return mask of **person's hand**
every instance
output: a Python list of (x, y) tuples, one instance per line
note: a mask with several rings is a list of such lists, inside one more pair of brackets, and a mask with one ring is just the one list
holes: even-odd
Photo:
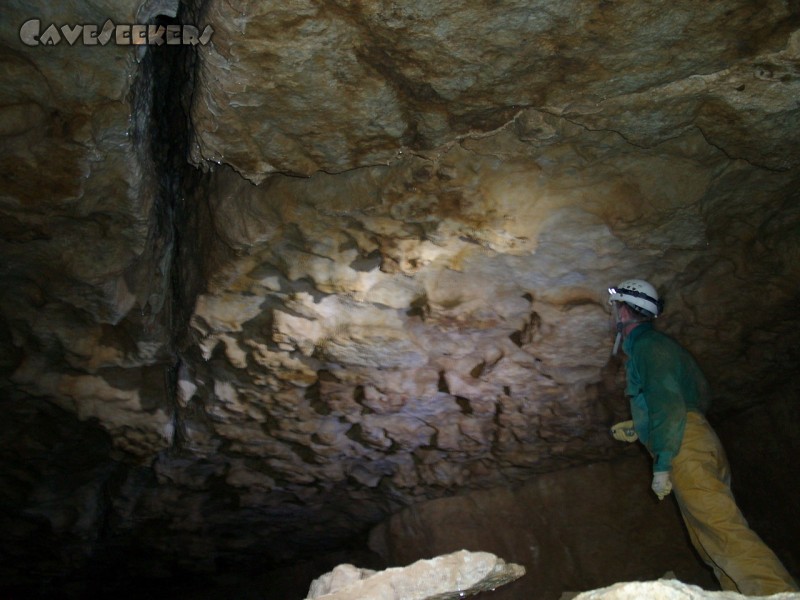
[(611, 434), (613, 438), (619, 441), (629, 442), (629, 443), (638, 441), (638, 436), (635, 431), (634, 426), (634, 422), (631, 420), (618, 423), (611, 428)]
[(672, 484), (669, 471), (664, 471), (662, 472), (655, 472), (653, 478), (651, 488), (658, 497), (660, 501), (672, 491)]

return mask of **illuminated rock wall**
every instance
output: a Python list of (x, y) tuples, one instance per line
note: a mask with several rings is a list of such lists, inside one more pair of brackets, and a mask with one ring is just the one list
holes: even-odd
[[(5, 3), (0, 24), (0, 159), (2, 182), (0, 205), (0, 365), (10, 537), (4, 551), (9, 557), (43, 531), (55, 552), (53, 572), (69, 571), (72, 542), (88, 557), (99, 549), (141, 548), (141, 554), (211, 571), (242, 560), (274, 562), (338, 545), (406, 505), (475, 489), (518, 484), (538, 474), (615, 458), (623, 451), (606, 433), (610, 423), (627, 417), (620, 362), (609, 357), (612, 338), (605, 289), (629, 276), (650, 278), (666, 298), (667, 312), (658, 324), (693, 350), (715, 386), (714, 414), (727, 442), (752, 441), (754, 450), (740, 452), (743, 478), (792, 498), (782, 454), (796, 440), (798, 300), (800, 258), (798, 14), (790, 4), (726, 1), (702, 8), (691, 2), (508, 2), (492, 4), (309, 2), (270, 4), (204, 2)], [(213, 26), (210, 43), (196, 46), (25, 45), (19, 26), (34, 17), (46, 24), (132, 23)], [(743, 435), (748, 414), (759, 414), (767, 433)], [(93, 440), (82, 462), (78, 432)], [(764, 455), (770, 469), (747, 457)]]

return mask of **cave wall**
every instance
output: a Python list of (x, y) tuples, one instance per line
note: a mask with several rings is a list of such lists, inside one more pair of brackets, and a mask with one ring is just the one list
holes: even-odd
[[(797, 549), (798, 524), (800, 520), (789, 499), (800, 492), (800, 485), (792, 476), (787, 477), (786, 460), (800, 450), (800, 439), (796, 427), (800, 420), (800, 406), (796, 388), (793, 384), (782, 389), (770, 401), (758, 403), (749, 409), (720, 420), (716, 427), (732, 465), (732, 490), (742, 511), (751, 526), (776, 553), (796, 580), (800, 574), (800, 553)], [(750, 441), (753, 436), (763, 440), (754, 444)]]
[[(540, 474), (615, 459), (626, 451), (607, 437), (608, 425), (627, 417), (620, 361), (609, 358), (611, 335), (605, 289), (625, 277), (647, 277), (663, 291), (668, 311), (658, 324), (693, 350), (715, 387), (714, 421), (732, 455), (736, 493), (796, 575), (798, 521), (786, 506), (797, 491), (790, 470), (797, 443), (800, 258), (798, 9), (793, 3), (724, 1), (705, 8), (690, 2), (527, 2), (414, 4), (294, 1), (277, 5), (221, 2), (11, 2), (0, 8), (0, 136), (0, 255), (0, 374), (7, 563), (21, 565), (7, 575), (56, 578), (106, 557), (134, 555), (132, 573), (258, 569), (336, 548), (403, 507), (476, 489), (516, 486)], [(48, 23), (212, 23), (212, 43), (197, 47), (25, 46), (18, 26), (32, 16)]]

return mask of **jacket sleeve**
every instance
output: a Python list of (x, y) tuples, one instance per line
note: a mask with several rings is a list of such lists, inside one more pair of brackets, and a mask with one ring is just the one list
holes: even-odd
[(678, 453), (685, 428), (687, 408), (681, 390), (680, 381), (681, 365), (680, 358), (671, 346), (659, 339), (643, 341), (637, 349), (637, 362), (644, 398), (647, 405), (649, 420), (649, 433), (647, 446), (654, 458), (653, 472), (669, 471), (673, 457)]

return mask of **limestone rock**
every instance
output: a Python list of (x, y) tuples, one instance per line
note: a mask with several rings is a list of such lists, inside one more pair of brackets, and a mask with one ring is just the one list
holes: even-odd
[[(505, 125), (522, 107), (540, 106), (551, 112), (580, 115), (600, 111), (629, 95), (658, 100), (650, 91), (677, 82), (682, 89), (664, 99), (667, 110), (641, 114), (631, 105), (631, 131), (644, 122), (667, 138), (694, 126), (703, 130), (731, 155), (768, 156), (769, 165), (797, 165), (797, 154), (790, 144), (773, 141), (770, 132), (796, 124), (796, 74), (792, 54), (770, 58), (787, 47), (792, 10), (780, 1), (757, 5), (740, 0), (728, 0), (703, 9), (689, 0), (664, 5), (656, 1), (640, 2), (634, 7), (582, 2), (505, 0), (493, 6), (408, 4), (400, 8), (389, 2), (360, 3), (343, 0), (322, 6), (303, 0), (293, 0), (280, 7), (251, 6), (245, 11), (220, 0), (208, 3), (206, 18), (216, 25), (214, 44), (202, 50), (198, 94), (193, 109), (196, 163), (227, 163), (255, 183), (276, 171), (308, 175), (318, 171), (342, 171), (359, 166), (390, 163), (402, 152), (436, 148), (473, 133), (484, 133)], [(719, 110), (734, 116), (735, 126), (718, 127)], [(759, 135), (744, 137), (749, 124), (759, 129)], [(613, 115), (625, 115), (626, 99)]]
[(97, 419), (113, 432), (117, 449), (148, 461), (155, 449), (171, 445), (172, 411), (164, 396), (163, 366), (168, 360), (169, 335), (164, 314), (170, 268), (163, 251), (171, 246), (170, 236), (161, 226), (162, 215), (153, 157), (141, 149), (149, 135), (146, 119), (151, 103), (153, 73), (138, 62), (132, 46), (67, 44), (31, 47), (20, 42), (20, 24), (37, 17), (44, 26), (135, 22), (139, 1), (64, 2), (57, 5), (10, 2), (3, 6), (0, 97), (2, 191), (0, 195), (0, 252), (3, 256), (2, 320), (10, 330), (0, 343), (13, 356), (2, 380), (13, 380), (12, 388), (49, 399), (86, 419)]
[[(692, 585), (688, 585), (676, 580), (663, 579), (656, 581), (634, 582), (620, 583), (601, 589), (581, 593), (575, 596), (575, 600), (632, 600), (642, 598), (657, 600), (737, 600), (756, 597), (743, 595), (733, 592), (711, 592)], [(768, 596), (774, 600), (792, 600), (800, 598), (800, 593), (780, 593)]]
[[(652, 147), (696, 127), (713, 144), (730, 156), (740, 158), (771, 169), (784, 170), (797, 166), (800, 162), (796, 149), (785, 146), (777, 132), (787, 127), (795, 127), (800, 117), (797, 107), (787, 103), (786, 90), (795, 87), (795, 96), (800, 90), (800, 80), (797, 76), (796, 67), (800, 54), (800, 37), (796, 31), (787, 41), (785, 48), (740, 63), (733, 67), (712, 73), (698, 73), (678, 82), (671, 82), (647, 91), (604, 100), (589, 108), (580, 106), (568, 107), (569, 118), (595, 129), (612, 127), (632, 143), (646, 147)], [(664, 93), (663, 110), (649, 111), (644, 105), (652, 106), (654, 98)], [(694, 120), (674, 119), (677, 115), (695, 114)], [(758, 141), (753, 141), (753, 132), (757, 132)], [(611, 120), (606, 117), (609, 112), (615, 116)]]
[(494, 589), (522, 577), (526, 569), (516, 564), (509, 564), (490, 553), (461, 551), (427, 560), (421, 560), (405, 567), (387, 569), (380, 572), (359, 570), (351, 565), (341, 565), (312, 583), (307, 600), (314, 599), (325, 600), (455, 600)]
[(312, 581), (308, 594), (308, 598), (310, 599), (341, 591), (354, 583), (370, 577), (377, 572), (367, 569), (360, 569), (350, 564), (342, 564), (335, 567), (331, 572), (327, 573)]

